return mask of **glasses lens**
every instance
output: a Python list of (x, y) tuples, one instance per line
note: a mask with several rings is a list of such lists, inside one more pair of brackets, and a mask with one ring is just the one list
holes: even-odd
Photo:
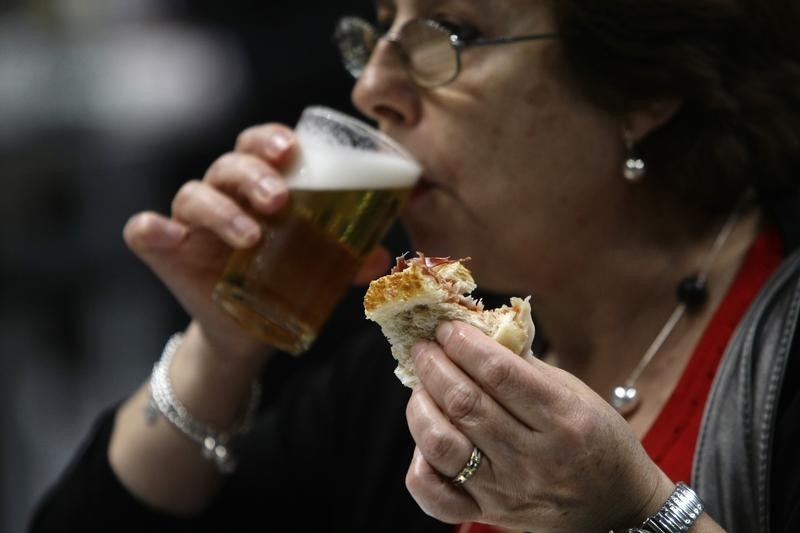
[(372, 25), (362, 19), (355, 17), (343, 17), (337, 24), (333, 38), (338, 47), (345, 69), (355, 78), (359, 78), (369, 60), (377, 41), (378, 36)]
[(422, 86), (429, 87), (444, 84), (452, 80), (456, 76), (458, 68), (458, 60), (456, 51), (450, 43), (450, 35), (448, 31), (432, 21), (419, 19), (410, 21), (407, 25), (402, 28), (399, 39), (406, 54), (406, 58), (409, 70), (416, 83)]

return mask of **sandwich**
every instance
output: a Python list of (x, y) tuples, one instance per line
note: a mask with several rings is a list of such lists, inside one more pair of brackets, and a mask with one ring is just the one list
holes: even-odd
[(395, 374), (404, 385), (413, 388), (419, 383), (410, 355), (410, 347), (420, 339), (434, 340), (436, 327), (443, 321), (457, 320), (471, 324), (513, 352), (522, 356), (529, 355), (535, 330), (531, 316), (530, 298), (511, 298), (510, 304), (491, 310), (485, 310), (482, 301), (474, 299), (471, 294), (477, 288), (470, 271), (464, 264), (468, 259), (452, 260), (448, 258), (426, 257), (420, 252), (416, 258), (399, 257), (390, 273), (371, 282), (364, 298), (365, 316), (379, 325), (391, 346), (391, 353), (398, 363)]

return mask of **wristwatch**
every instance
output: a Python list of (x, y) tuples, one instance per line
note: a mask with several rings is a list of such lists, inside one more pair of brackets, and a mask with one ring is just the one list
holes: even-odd
[(647, 518), (640, 527), (625, 530), (619, 533), (686, 533), (703, 512), (704, 506), (695, 492), (684, 483), (679, 482), (672, 494), (661, 508), (654, 516)]

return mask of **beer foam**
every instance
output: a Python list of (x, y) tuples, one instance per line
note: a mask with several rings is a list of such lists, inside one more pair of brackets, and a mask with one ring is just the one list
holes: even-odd
[(339, 146), (327, 141), (320, 135), (302, 131), (297, 136), (300, 147), (297, 161), (286, 177), (290, 189), (317, 190), (393, 189), (408, 188), (414, 185), (422, 170), (418, 163), (396, 154)]

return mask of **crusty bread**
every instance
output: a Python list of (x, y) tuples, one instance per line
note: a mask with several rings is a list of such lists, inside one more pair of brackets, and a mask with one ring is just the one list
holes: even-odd
[(460, 320), (475, 326), (517, 354), (524, 355), (530, 352), (534, 332), (529, 299), (511, 298), (511, 305), (492, 310), (484, 310), (482, 303), (468, 296), (477, 288), (470, 272), (463, 264), (465, 260), (451, 260), (443, 258), (431, 258), (421, 255), (413, 259), (398, 258), (397, 264), (391, 273), (371, 282), (364, 299), (365, 317), (378, 323), (391, 346), (391, 351), (398, 363), (395, 373), (403, 384), (413, 388), (418, 382), (409, 353), (411, 346), (419, 339), (434, 340), (435, 330), (440, 322), (448, 320)]

